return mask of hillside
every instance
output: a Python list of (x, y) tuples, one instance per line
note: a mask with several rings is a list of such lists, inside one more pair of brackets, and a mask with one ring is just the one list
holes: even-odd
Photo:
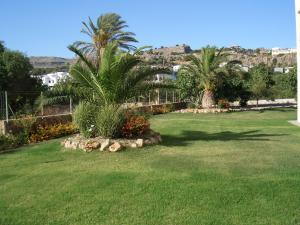
[[(248, 49), (232, 47), (228, 48), (223, 49), (229, 54), (228, 60), (237, 60), (241, 61), (243, 65), (251, 67), (256, 65), (260, 63), (265, 63), (271, 65), (275, 67), (286, 67), (293, 66), (296, 62), (296, 54), (291, 54), (272, 56), (269, 49)], [(148, 64), (153, 65), (157, 65), (172, 66), (185, 63), (185, 57), (189, 54), (200, 54), (198, 50), (193, 50), (187, 45), (177, 45), (176, 46), (155, 48), (144, 52), (142, 56)], [(34, 68), (38, 69), (42, 68), (46, 68), (59, 71), (62, 70), (66, 70), (74, 61), (74, 59), (70, 59), (58, 57), (30, 57), (30, 61)]]
[(34, 68), (58, 68), (67, 67), (74, 61), (73, 59), (69, 59), (58, 57), (49, 57), (45, 56), (43, 57), (30, 57), (30, 61)]
[[(261, 48), (262, 49), (246, 49), (238, 47), (239, 48), (233, 47), (229, 48), (225, 48), (224, 51), (228, 53), (228, 60), (236, 60), (241, 61), (244, 66), (254, 66), (260, 63), (264, 63), (276, 67), (287, 67), (292, 66), (296, 64), (296, 54), (288, 54), (282, 55), (272, 56), (270, 50)], [(200, 50), (193, 50), (187, 45), (179, 45), (172, 47), (163, 47), (151, 50), (144, 52), (143, 57), (149, 64), (154, 65), (159, 65), (172, 66), (185, 63), (185, 57), (189, 54), (200, 54)]]

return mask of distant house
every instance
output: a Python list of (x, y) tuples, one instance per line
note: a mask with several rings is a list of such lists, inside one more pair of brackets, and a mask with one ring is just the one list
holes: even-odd
[(297, 49), (289, 48), (281, 48), (275, 47), (277, 48), (272, 48), (272, 56), (283, 54), (288, 54), (297, 53)]
[(181, 65), (177, 65), (173, 66), (172, 70), (172, 74), (156, 74), (154, 80), (156, 82), (161, 82), (166, 79), (171, 80), (176, 80), (177, 76), (177, 74), (179, 70), (181, 67)]
[(54, 72), (56, 73), (51, 73), (43, 75), (38, 76), (41, 78), (43, 85), (45, 85), (49, 87), (52, 87), (58, 83), (59, 81), (64, 80), (69, 77), (69, 73), (65, 72)]
[(274, 73), (284, 73), (284, 68), (280, 67), (275, 67), (274, 69)]

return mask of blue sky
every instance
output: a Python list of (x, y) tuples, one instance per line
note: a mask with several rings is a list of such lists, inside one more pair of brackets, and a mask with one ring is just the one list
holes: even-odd
[(185, 43), (196, 49), (209, 44), (219, 46), (240, 45), (246, 48), (269, 47), (295, 47), (296, 43), (295, 37), (294, 0), (163, 0), (25, 0), (1, 0), (0, 7), (0, 40), (4, 40), (8, 48), (20, 50), (30, 56), (53, 56), (70, 57), (74, 55), (65, 47), (77, 40), (85, 40), (86, 36), (80, 32), (82, 26), (81, 22), (87, 20), (89, 15), (95, 20), (101, 13), (112, 12), (119, 13), (129, 25), (129, 30), (135, 32), (139, 41), (139, 46), (146, 45), (151, 45), (155, 47), (168, 46)]

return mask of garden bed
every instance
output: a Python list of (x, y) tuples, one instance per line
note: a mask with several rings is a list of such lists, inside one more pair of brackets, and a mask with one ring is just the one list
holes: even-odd
[(68, 149), (77, 150), (77, 149), (82, 150), (85, 152), (90, 152), (98, 150), (99, 151), (104, 151), (117, 152), (122, 150), (126, 148), (141, 148), (147, 145), (152, 145), (157, 144), (162, 142), (160, 134), (151, 130), (146, 134), (142, 136), (144, 137), (128, 139), (124, 138), (111, 139), (99, 137), (91, 138), (86, 138), (79, 134), (73, 136), (66, 139), (61, 143), (64, 148)]

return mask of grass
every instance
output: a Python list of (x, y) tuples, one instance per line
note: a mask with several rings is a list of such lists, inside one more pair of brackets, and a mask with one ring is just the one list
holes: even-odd
[(161, 133), (164, 141), (162, 145), (149, 147), (139, 150), (129, 150), (115, 154), (95, 152), (87, 154), (82, 152), (63, 152), (60, 146), (60, 139), (22, 148), (14, 152), (0, 155), (0, 225), (54, 225), (129, 224), (165, 224), (185, 224), (226, 225), (230, 224), (249, 225), (257, 224), (266, 225), (292, 225), (300, 224), (300, 128), (291, 125), (286, 121), (295, 119), (296, 113), (293, 109), (266, 111), (262, 113), (256, 112), (247, 112), (216, 115), (168, 114), (152, 117), (152, 127)]

